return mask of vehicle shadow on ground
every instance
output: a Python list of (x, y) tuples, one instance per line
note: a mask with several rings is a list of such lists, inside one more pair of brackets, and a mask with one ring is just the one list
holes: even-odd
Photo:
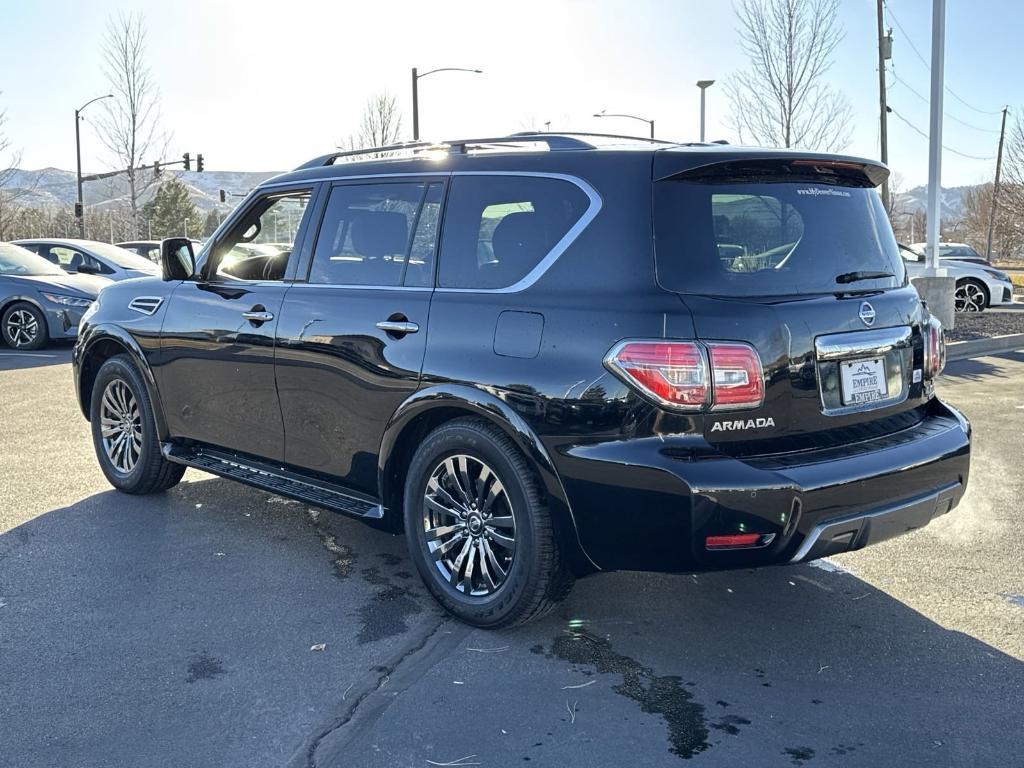
[[(991, 363), (987, 358), (972, 358), (949, 362), (942, 374), (943, 378), (977, 381), (985, 377), (1008, 378), (999, 365)], [(990, 356), (993, 358), (1009, 360), (1019, 362), (1024, 362), (1024, 352), (1008, 352)]]
[(73, 342), (52, 342), (44, 348), (36, 351), (19, 351), (6, 346), (0, 343), (0, 371), (36, 368), (70, 363), (73, 346)]
[[(314, 752), (316, 765), (421, 765), (478, 754), (483, 765), (674, 765), (691, 757), (712, 765), (804, 765), (816, 755), (822, 765), (1002, 765), (1024, 745), (1019, 723), (1024, 687), (1024, 664), (969, 635), (946, 629), (853, 574), (803, 565), (690, 576), (611, 572), (583, 579), (552, 616), (523, 628), (486, 632), (445, 620), (420, 584), (400, 538), (220, 479), (192, 479), (160, 497), (129, 497), (110, 491), (37, 517), (0, 537), (0, 710), (11, 713), (8, 746), (34, 767), (58, 758), (90, 765), (117, 755), (119, 764), (172, 763), (223, 765), (284, 764), (289, 756)], [(473, 728), (438, 728), (438, 712), (472, 712)], [(159, 721), (158, 739), (122, 727), (128, 710), (141, 722)], [(327, 651), (310, 653), (310, 642), (326, 638)]]

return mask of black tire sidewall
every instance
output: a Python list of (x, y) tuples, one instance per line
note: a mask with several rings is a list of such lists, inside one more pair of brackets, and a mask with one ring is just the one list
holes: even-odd
[[(117, 356), (106, 361), (100, 369), (93, 384), (90, 406), (90, 422), (94, 446), (101, 469), (111, 484), (117, 489), (132, 492), (145, 482), (146, 468), (153, 460), (154, 452), (159, 453), (160, 447), (157, 439), (154, 418), (145, 385), (135, 366), (122, 356)], [(105, 388), (115, 379), (120, 379), (129, 387), (138, 404), (142, 426), (142, 443), (138, 460), (130, 473), (122, 473), (115, 468), (108, 457), (102, 443), (100, 405)]]
[[(0, 318), (0, 333), (5, 344), (12, 349), (23, 351), (33, 351), (43, 348), (48, 341), (49, 333), (45, 313), (29, 302), (19, 302), (12, 305), (5, 310)], [(8, 337), (7, 328), (7, 319), (13, 312), (23, 310), (31, 312), (37, 321), (39, 330), (35, 339), (30, 345), (18, 346)]]
[[(486, 431), (466, 425), (452, 424), (432, 433), (418, 449), (410, 465), (405, 488), (404, 504), (405, 530), (411, 556), (427, 588), (443, 606), (464, 621), (482, 627), (502, 625), (521, 610), (522, 601), (528, 600), (542, 576), (536, 545), (536, 515), (547, 513), (538, 507), (536, 493), (530, 486), (531, 479), (523, 476), (503, 447), (489, 437)], [(508, 494), (515, 520), (516, 550), (511, 569), (505, 581), (493, 596), (473, 597), (462, 594), (446, 583), (431, 558), (423, 532), (422, 513), (422, 498), (431, 473), (443, 459), (454, 454), (466, 454), (483, 460), (497, 474)]]

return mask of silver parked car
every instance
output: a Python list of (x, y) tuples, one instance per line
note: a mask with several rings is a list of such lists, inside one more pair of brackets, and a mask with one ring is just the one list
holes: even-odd
[(18, 350), (33, 350), (41, 348), (51, 339), (75, 339), (83, 312), (96, 300), (101, 289), (111, 282), (103, 277), (81, 274), (69, 274), (41, 257), (14, 244), (0, 243), (0, 334), (7, 345)]
[(70, 273), (94, 274), (116, 281), (132, 278), (159, 275), (160, 267), (148, 259), (125, 249), (105, 243), (95, 241), (72, 239), (40, 238), (14, 241), (14, 243), (35, 253)]

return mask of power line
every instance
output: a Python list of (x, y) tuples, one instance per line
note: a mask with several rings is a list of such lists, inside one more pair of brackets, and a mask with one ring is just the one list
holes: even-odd
[[(966, 122), (949, 113), (944, 111), (943, 113), (945, 117), (959, 123), (964, 126), (977, 131), (995, 134), (1000, 134), (998, 130), (979, 127)], [(893, 78), (927, 105), (928, 99), (893, 72), (891, 72)]]
[[(912, 50), (925, 67), (930, 71), (930, 64), (923, 56), (914, 44), (909, 34), (892, 12), (887, 2), (885, 3), (885, 10), (890, 19), (903, 34), (906, 41)], [(989, 115), (997, 115), (1001, 114), (1001, 110), (990, 111), (980, 109), (972, 105), (959, 96), (952, 88), (945, 84), (944, 85), (945, 90), (962, 104), (968, 108), (980, 114)]]
[[(944, 150), (968, 159), (983, 161), (995, 160), (995, 156), (989, 156), (985, 157), (968, 154), (942, 144)], [(894, 109), (890, 108), (893, 115), (894, 115), (910, 128), (924, 138), (929, 139), (928, 134), (923, 131), (916, 126)]]

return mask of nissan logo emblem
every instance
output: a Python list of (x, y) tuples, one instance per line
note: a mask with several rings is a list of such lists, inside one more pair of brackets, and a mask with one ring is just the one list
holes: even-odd
[(869, 302), (865, 301), (861, 303), (859, 310), (859, 317), (866, 326), (873, 326), (876, 317), (876, 313), (872, 305)]

